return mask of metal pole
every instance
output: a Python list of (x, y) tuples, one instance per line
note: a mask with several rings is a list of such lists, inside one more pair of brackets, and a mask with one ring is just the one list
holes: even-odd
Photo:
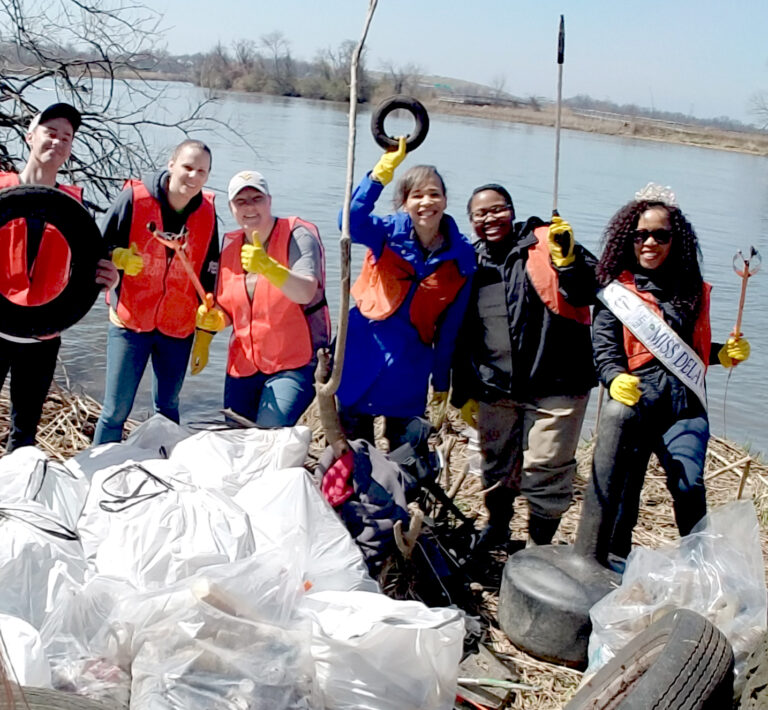
[(559, 27), (557, 60), (558, 66), (558, 79), (555, 130), (555, 159), (554, 176), (553, 199), (553, 207), (552, 212), (554, 216), (558, 215), (557, 207), (558, 201), (559, 173), (560, 142), (561, 124), (562, 92), (562, 85), (564, 58), (565, 37), (564, 20), (564, 16), (561, 14)]

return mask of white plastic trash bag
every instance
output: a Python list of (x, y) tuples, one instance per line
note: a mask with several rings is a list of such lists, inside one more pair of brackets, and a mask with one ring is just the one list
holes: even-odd
[(18, 449), (0, 458), (0, 504), (30, 501), (40, 503), (53, 512), (70, 528), (74, 528), (81, 512), (87, 495), (88, 483), (80, 473), (67, 469), (63, 464), (49, 459), (47, 455), (35, 447), (27, 446)]
[(95, 473), (111, 467), (124, 465), (128, 463), (156, 459), (167, 459), (178, 442), (188, 437), (190, 433), (177, 424), (161, 415), (156, 414), (136, 428), (125, 441), (94, 446), (69, 459), (65, 465), (72, 471), (90, 481)]
[(29, 502), (0, 506), (0, 612), (14, 616), (29, 622), (36, 629), (40, 629), (48, 612), (54, 608), (58, 596), (68, 590), (77, 589), (84, 583), (87, 567), (78, 536), (50, 511), (38, 503)]
[(304, 468), (291, 468), (260, 475), (249, 482), (234, 497), (235, 502), (249, 514), (257, 546), (267, 542), (279, 548), (285, 559), (302, 571), (305, 583), (313, 591), (335, 590), (339, 591), (358, 590), (379, 592), (378, 584), (369, 576), (361, 551), (338, 516), (323, 497)]
[(113, 609), (122, 598), (134, 598), (136, 590), (124, 580), (97, 575), (90, 578), (81, 589), (59, 597), (55, 608), (47, 617), (40, 634), (50, 666), (51, 682), (55, 689), (70, 692), (111, 703), (118, 707), (128, 707), (130, 690), (129, 662), (121, 667), (115, 658), (110, 657), (109, 650), (114, 647), (106, 627)]
[(677, 608), (686, 608), (698, 612), (719, 628), (731, 644), (736, 661), (737, 687), (740, 683), (739, 672), (746, 657), (766, 628), (767, 600), (758, 522), (752, 501), (735, 501), (713, 510), (695, 527), (693, 532), (671, 547), (655, 550), (636, 548), (630, 554), (620, 587), (599, 601), (590, 611), (593, 629), (589, 643), (589, 664), (587, 674), (594, 673), (632, 639), (659, 618)]
[(168, 461), (146, 461), (141, 464), (131, 464), (117, 470), (109, 469), (95, 475), (78, 529), (89, 565), (96, 573), (125, 579), (141, 590), (168, 586), (207, 567), (249, 557), (255, 549), (247, 514), (230, 499), (215, 491), (198, 488), (169, 479), (171, 468)]
[(0, 614), (0, 633), (2, 640), (0, 647), (0, 656), (9, 670), (8, 675), (13, 681), (21, 685), (34, 687), (51, 688), (51, 676), (48, 661), (44, 652), (39, 634), (30, 624), (16, 617)]
[(448, 608), (429, 608), (420, 602), (392, 600), (383, 594), (359, 592), (324, 592), (306, 595), (299, 609), (313, 621), (312, 654), (326, 710), (401, 710), (406, 707), (423, 710), (447, 710), (453, 707), (456, 693), (458, 667), (462, 653), (464, 634), (464, 619), (461, 610)]
[(310, 623), (294, 618), (293, 610), (302, 591), (296, 573), (278, 563), (271, 549), (245, 560), (212, 568), (169, 589), (123, 599), (113, 611), (112, 637), (123, 646), (115, 649), (117, 658), (131, 658), (131, 708), (157, 710), (261, 710), (318, 709), (314, 667), (310, 653)]
[(233, 497), (253, 477), (287, 468), (304, 466), (312, 434), (306, 426), (270, 429), (252, 428), (202, 432), (189, 437), (177, 445), (170, 456), (170, 460), (189, 473), (190, 480), (194, 485), (219, 490)]

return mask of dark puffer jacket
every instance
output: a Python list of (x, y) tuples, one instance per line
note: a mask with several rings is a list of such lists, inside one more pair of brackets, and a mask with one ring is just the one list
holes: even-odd
[[(453, 403), (459, 407), (469, 398), (490, 402), (503, 398), (525, 401), (546, 396), (586, 394), (596, 383), (589, 326), (552, 312), (542, 301), (535, 289), (526, 268), (529, 249), (538, 243), (533, 230), (547, 223), (533, 216), (527, 222), (515, 224), (511, 233), (499, 243), (479, 241), (475, 244), (478, 263), (469, 306), (458, 342), (453, 371)], [(574, 261), (569, 267), (556, 268), (560, 293), (572, 306), (589, 306), (595, 302), (596, 284), (594, 270), (596, 260), (588, 250), (576, 243)]]

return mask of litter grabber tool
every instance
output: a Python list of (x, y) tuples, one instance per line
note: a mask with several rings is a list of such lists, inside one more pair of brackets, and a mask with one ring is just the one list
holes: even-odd
[(760, 269), (762, 264), (762, 259), (758, 251), (751, 245), (749, 254), (746, 258), (740, 249), (733, 257), (733, 267), (734, 271), (742, 280), (741, 290), (736, 322), (733, 330), (731, 334), (732, 337), (739, 337), (742, 335), (741, 330), (741, 324), (745, 300), (747, 284), (750, 277), (755, 275)]
[(202, 303), (209, 309), (213, 308), (214, 302), (213, 294), (205, 292), (199, 279), (186, 254), (186, 248), (188, 231), (185, 225), (179, 233), (162, 232), (157, 229), (155, 222), (148, 222), (147, 228), (155, 239), (168, 248), (173, 250), (178, 257), (183, 267), (190, 279)]

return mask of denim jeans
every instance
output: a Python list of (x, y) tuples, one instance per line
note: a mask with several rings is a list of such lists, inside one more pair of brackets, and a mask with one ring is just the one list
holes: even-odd
[(45, 400), (53, 378), (61, 340), (59, 336), (34, 343), (18, 343), (0, 338), (0, 388), (4, 382), (9, 370), (11, 375), (10, 387), (11, 407), (11, 429), (6, 449), (8, 453), (22, 446), (34, 445), (37, 429)]
[(273, 374), (257, 373), (251, 376), (241, 377), (226, 376), (224, 394), (224, 406), (254, 422), (258, 427), (274, 427), (293, 426), (312, 402), (315, 394), (314, 385), (314, 362), (301, 368), (278, 372)]
[(640, 497), (650, 454), (655, 452), (666, 475), (667, 486), (672, 496), (677, 525), (681, 535), (687, 535), (706, 512), (706, 496), (703, 476), (709, 429), (706, 413), (677, 419), (671, 418), (657, 406), (641, 406), (629, 407), (609, 398), (602, 410), (593, 462), (592, 481), (586, 492), (585, 511), (588, 507), (597, 519), (588, 525), (595, 536), (596, 558), (605, 565), (609, 555), (625, 559), (631, 550), (632, 532), (638, 520)]
[(94, 444), (121, 441), (123, 426), (131, 411), (142, 376), (151, 357), (153, 372), (152, 390), (154, 411), (175, 422), (179, 423), (179, 394), (182, 387), (194, 337), (178, 338), (164, 335), (158, 331), (139, 333), (110, 324), (108, 333), (105, 390), (102, 412), (97, 424), (94, 437)]

